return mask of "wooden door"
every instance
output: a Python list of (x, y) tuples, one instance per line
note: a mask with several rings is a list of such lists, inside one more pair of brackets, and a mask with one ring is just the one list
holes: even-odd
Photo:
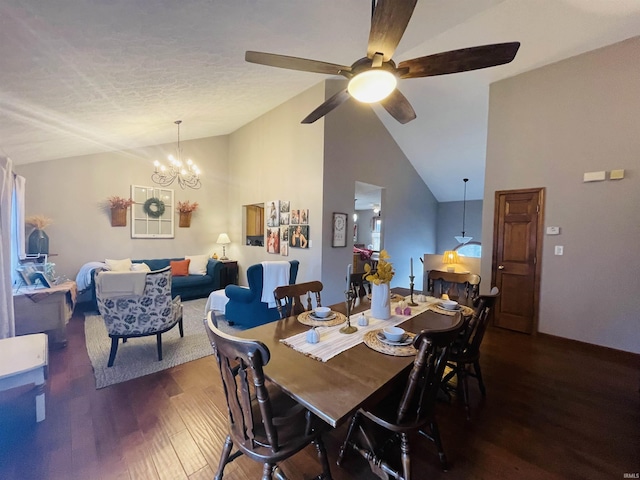
[(494, 235), (492, 273), (492, 284), (500, 288), (500, 296), (494, 310), (494, 325), (504, 328), (531, 334), (537, 332), (542, 243), (544, 188), (522, 190), (500, 191), (495, 192)]

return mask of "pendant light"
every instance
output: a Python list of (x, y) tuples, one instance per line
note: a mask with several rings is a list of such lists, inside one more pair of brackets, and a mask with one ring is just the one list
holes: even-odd
[(467, 183), (469, 179), (467, 178), (463, 178), (464, 186), (464, 193), (463, 206), (462, 229), (462, 236), (455, 236), (455, 239), (461, 244), (465, 244), (472, 240), (472, 237), (468, 236), (465, 236), (465, 227), (466, 205), (466, 189)]

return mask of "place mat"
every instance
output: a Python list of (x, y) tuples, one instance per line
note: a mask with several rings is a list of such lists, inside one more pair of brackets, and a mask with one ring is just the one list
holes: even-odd
[[(382, 331), (382, 329), (378, 329), (366, 332), (363, 339), (364, 343), (370, 348), (378, 352), (393, 356), (414, 356), (417, 352), (413, 345), (411, 344), (404, 346), (395, 346), (384, 343), (378, 337), (378, 333)], [(413, 339), (416, 334), (409, 332), (404, 332)]]
[(346, 315), (339, 312), (332, 311), (332, 313), (336, 315), (335, 318), (328, 320), (317, 320), (313, 319), (310, 315), (313, 311), (306, 311), (300, 314), (299, 314), (297, 318), (300, 323), (308, 326), (323, 327), (328, 327), (338, 325), (344, 323), (346, 320)]
[(460, 305), (461, 309), (457, 310), (451, 310), (443, 308), (439, 303), (429, 305), (429, 309), (435, 312), (452, 316), (461, 311), (464, 316), (470, 316), (474, 314), (474, 310), (468, 306)]

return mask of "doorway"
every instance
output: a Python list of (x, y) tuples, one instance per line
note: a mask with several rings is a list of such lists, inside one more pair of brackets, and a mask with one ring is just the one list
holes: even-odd
[(382, 187), (358, 181), (355, 182), (354, 233), (354, 244), (376, 251), (382, 250), (383, 246), (382, 198)]
[(538, 319), (544, 208), (544, 188), (522, 190), (496, 191), (495, 200), (492, 270), (492, 284), (501, 290), (494, 311), (494, 325), (499, 327), (529, 334), (536, 334), (538, 326)]

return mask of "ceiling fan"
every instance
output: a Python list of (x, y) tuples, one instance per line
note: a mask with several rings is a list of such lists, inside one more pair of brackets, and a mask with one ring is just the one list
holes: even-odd
[(403, 35), (418, 0), (372, 0), (372, 19), (366, 57), (356, 60), (351, 66), (347, 66), (296, 57), (247, 50), (245, 58), (248, 62), (288, 69), (333, 75), (341, 75), (349, 79), (348, 87), (334, 95), (309, 114), (301, 123), (313, 123), (352, 97), (362, 102), (369, 103), (379, 102), (399, 123), (405, 124), (416, 118), (416, 114), (408, 100), (396, 87), (398, 79), (426, 77), (475, 70), (509, 63), (513, 60), (520, 46), (519, 42), (500, 43), (455, 50), (426, 56), (400, 62), (397, 66), (392, 59), (393, 54)]

